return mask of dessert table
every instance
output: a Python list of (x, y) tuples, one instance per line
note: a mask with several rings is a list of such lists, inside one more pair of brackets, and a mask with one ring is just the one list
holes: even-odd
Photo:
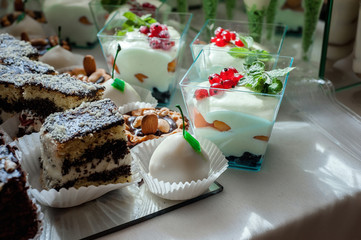
[[(299, 71), (290, 75), (289, 85), (275, 124), (261, 171), (257, 172), (229, 169), (221, 175), (217, 182), (223, 186), (223, 191), (206, 198), (142, 222), (128, 226), (119, 230), (111, 229), (105, 233), (91, 236), (85, 239), (250, 239), (361, 239), (361, 233), (355, 224), (361, 219), (361, 208), (359, 204), (361, 196), (361, 156), (359, 151), (360, 117), (338, 101), (332, 88), (328, 88), (328, 82), (319, 80), (306, 82), (301, 86), (297, 85), (303, 78)], [(180, 92), (178, 88), (169, 106), (173, 109), (175, 104), (179, 104), (186, 109)], [(99, 45), (91, 53), (98, 59), (103, 59)], [(307, 72), (318, 72), (309, 63)], [(322, 125), (323, 117), (331, 115), (326, 124)], [(89, 50), (76, 50), (81, 54), (88, 54)], [(99, 67), (106, 67), (104, 62), (98, 60)], [(350, 136), (341, 135), (342, 131)]]

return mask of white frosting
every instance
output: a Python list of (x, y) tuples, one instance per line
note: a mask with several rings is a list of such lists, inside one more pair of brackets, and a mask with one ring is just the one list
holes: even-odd
[(24, 19), (19, 22), (15, 21), (12, 25), (3, 29), (5, 31), (11, 35), (15, 36), (16, 37), (20, 37), (20, 36), (22, 32), (26, 32), (29, 36), (36, 37), (44, 37), (45, 33), (42, 24), (37, 21), (31, 17), (27, 15), (25, 15)]
[(122, 92), (116, 88), (111, 85), (113, 83), (113, 79), (109, 79), (103, 84), (102, 84), (105, 88), (104, 95), (103, 93), (103, 98), (109, 98), (119, 107), (127, 103), (142, 101), (139, 95), (134, 89), (131, 85), (126, 82), (125, 83), (125, 87), (123, 92)]
[(267, 9), (270, 2), (270, 0), (244, 0), (245, 5), (249, 8), (255, 5), (257, 10), (265, 10)]
[(151, 176), (158, 179), (158, 180), (172, 183), (197, 181), (208, 177), (210, 166), (209, 158), (206, 152), (202, 151), (202, 154), (196, 152), (184, 138), (181, 132), (167, 137), (167, 139), (161, 142), (154, 152), (150, 160), (149, 167), (149, 172)]
[[(89, 4), (90, 0), (79, 0), (75, 1), (71, 0), (46, 0), (44, 3), (43, 10), (47, 20), (52, 27), (57, 30), (60, 25), (61, 27), (61, 35), (63, 39), (69, 38), (71, 43), (74, 42), (78, 46), (88, 47), (87, 43), (94, 44), (97, 40), (97, 30), (95, 24), (93, 24), (93, 19), (90, 11)], [(80, 17), (85, 17), (92, 24), (84, 24), (79, 21)]]
[[(267, 146), (267, 141), (258, 140), (253, 137), (258, 136), (270, 136), (274, 120), (277, 107), (280, 100), (280, 96), (267, 96), (259, 94), (254, 94), (246, 88), (237, 86), (235, 89), (236, 91), (229, 90), (221, 94), (205, 98), (197, 101), (194, 97), (190, 100), (197, 110), (204, 118), (207, 122), (211, 124), (216, 120), (226, 123), (231, 129), (227, 131), (220, 131), (210, 126), (201, 128), (195, 128), (195, 135), (200, 136), (207, 138), (218, 146), (226, 156), (240, 156), (247, 151), (254, 154), (264, 154)], [(201, 86), (209, 86), (208, 81), (201, 84)]]
[[(111, 41), (106, 47), (107, 55), (115, 56), (118, 44), (122, 47), (117, 57), (116, 63), (121, 74), (114, 72), (115, 76), (125, 80), (127, 82), (132, 85), (136, 85), (152, 90), (155, 86), (159, 91), (164, 92), (169, 89), (169, 85), (173, 83), (173, 79), (176, 75), (172, 72), (168, 72), (168, 64), (176, 58), (178, 53), (180, 35), (173, 27), (169, 26), (168, 28), (170, 36), (170, 40), (175, 41), (175, 45), (170, 50), (152, 49), (150, 46), (146, 35), (141, 33), (136, 29), (132, 32), (129, 32), (123, 37), (118, 40)], [(141, 82), (134, 76), (140, 73), (145, 75), (144, 82)]]
[(75, 54), (69, 51), (58, 45), (48, 50), (44, 55), (39, 58), (40, 61), (48, 64), (54, 67), (56, 70), (72, 66), (82, 66), (83, 62), (83, 56), (78, 54)]

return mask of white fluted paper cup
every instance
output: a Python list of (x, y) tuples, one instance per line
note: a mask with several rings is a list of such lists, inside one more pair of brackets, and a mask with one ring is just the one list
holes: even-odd
[(200, 180), (188, 182), (173, 183), (160, 181), (149, 174), (149, 162), (154, 151), (162, 141), (168, 139), (165, 137), (144, 142), (131, 149), (131, 153), (138, 165), (142, 176), (150, 191), (154, 194), (165, 199), (174, 200), (187, 200), (198, 196), (207, 191), (209, 187), (228, 167), (228, 162), (217, 146), (208, 140), (203, 138), (198, 138), (203, 150), (207, 152), (210, 159), (210, 170), (207, 178)]
[(32, 133), (32, 134), (23, 136), (17, 140), (17, 145), (22, 154), (22, 167), (28, 174), (30, 189), (31, 193), (40, 204), (47, 206), (61, 208), (73, 207), (95, 199), (109, 192), (110, 191), (125, 187), (138, 182), (141, 180), (141, 176), (133, 160), (131, 166), (132, 176), (132, 180), (127, 183), (110, 184), (97, 186), (81, 187), (77, 189), (73, 187), (68, 189), (62, 188), (58, 191), (54, 189), (46, 190), (42, 189), (40, 179), (40, 142), (39, 133)]

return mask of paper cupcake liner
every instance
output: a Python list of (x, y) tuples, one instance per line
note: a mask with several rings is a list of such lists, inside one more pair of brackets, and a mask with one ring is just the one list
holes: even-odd
[(40, 176), (40, 142), (39, 133), (33, 133), (22, 137), (16, 141), (18, 147), (22, 153), (22, 161), (21, 163), (23, 168), (28, 174), (30, 189), (31, 193), (40, 204), (47, 206), (61, 208), (71, 207), (79, 205), (97, 198), (109, 192), (110, 191), (125, 187), (140, 181), (141, 180), (141, 176), (135, 165), (134, 161), (132, 161), (131, 168), (132, 174), (132, 178), (131, 182), (127, 183), (110, 184), (97, 186), (81, 187), (77, 189), (73, 188), (74, 187), (67, 189), (63, 188), (58, 191), (54, 189), (48, 190), (41, 189)]
[(20, 123), (19, 118), (19, 114), (17, 114), (8, 119), (0, 125), (0, 129), (1, 127), (12, 139), (16, 138), (18, 131), (19, 127), (18, 129)]
[(210, 170), (208, 178), (191, 182), (179, 183), (173, 183), (160, 181), (156, 178), (153, 178), (149, 173), (149, 165), (150, 159), (154, 151), (160, 143), (167, 139), (165, 138), (156, 139), (147, 141), (131, 149), (131, 153), (136, 162), (138, 163), (141, 174), (150, 191), (154, 194), (165, 199), (174, 200), (187, 200), (198, 196), (207, 191), (209, 187), (228, 167), (228, 162), (217, 146), (208, 140), (203, 138), (197, 138), (203, 148), (208, 154), (210, 158)]
[(137, 86), (133, 85), (132, 86), (139, 95), (141, 99), (142, 102), (151, 104), (152, 106), (150, 107), (154, 107), (157, 106), (158, 102), (156, 98), (153, 97), (150, 90)]

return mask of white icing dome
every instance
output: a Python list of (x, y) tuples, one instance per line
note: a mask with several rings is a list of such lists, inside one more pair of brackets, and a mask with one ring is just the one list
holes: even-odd
[(149, 167), (149, 172), (152, 177), (156, 178), (160, 181), (171, 182), (169, 183), (188, 182), (200, 180), (207, 178), (210, 170), (210, 163), (208, 155), (204, 150), (200, 153), (195, 152), (188, 142), (184, 139), (183, 135), (180, 133), (168, 136), (165, 140), (161, 142), (154, 152), (150, 160)]

